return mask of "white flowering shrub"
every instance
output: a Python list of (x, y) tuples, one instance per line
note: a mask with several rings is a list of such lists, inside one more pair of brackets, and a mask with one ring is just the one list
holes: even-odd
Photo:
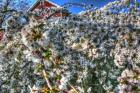
[(34, 15), (29, 15), (29, 24), (25, 25), (21, 28), (14, 28), (9, 25), (14, 25), (14, 23), (8, 23), (8, 31), (4, 33), (2, 40), (1, 38), (0, 47), (0, 92), (5, 93), (70, 93), (111, 93), (109, 92), (118, 93), (139, 93), (140, 91), (140, 54), (140, 17), (140, 13), (120, 14), (108, 14), (101, 9), (94, 12), (88, 11), (84, 14), (71, 15), (67, 17), (38, 20), (35, 19)]

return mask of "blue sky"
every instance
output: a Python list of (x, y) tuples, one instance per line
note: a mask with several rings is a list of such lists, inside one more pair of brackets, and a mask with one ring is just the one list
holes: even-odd
[[(67, 3), (84, 3), (88, 5), (92, 5), (91, 4), (95, 6), (93, 7), (98, 7), (99, 8), (105, 5), (110, 2), (114, 1), (116, 0), (49, 0), (61, 6), (62, 5), (66, 4)], [(69, 11), (73, 13), (77, 13), (81, 11), (84, 11), (84, 9), (79, 7), (73, 6), (75, 7), (71, 7), (70, 6)], [(30, 6), (36, 2), (36, 0), (27, 0), (25, 1), (29, 3), (29, 7)], [(23, 6), (18, 3), (16, 3), (15, 6), (22, 6), (21, 9)], [(16, 2), (23, 1), (25, 0), (15, 0)], [(5, 0), (0, 0), (0, 2), (3, 1)], [(139, 1), (140, 3), (140, 0), (136, 0)]]
[[(63, 4), (71, 2), (73, 3), (77, 2), (75, 3), (84, 3), (88, 5), (93, 4), (95, 8), (96, 7), (101, 7), (110, 2), (114, 1), (116, 0), (49, 0), (59, 5), (63, 5)], [(69, 11), (73, 13), (77, 13), (85, 9), (78, 7), (74, 6), (76, 7), (71, 7), (70, 6)], [(32, 3), (36, 1), (37, 0), (31, 0), (30, 4), (31, 3)], [(139, 1), (140, 3), (140, 0), (138, 0)]]
[[(88, 5), (92, 4), (96, 7), (100, 7), (103, 6), (109, 2), (114, 1), (116, 0), (49, 0), (59, 5), (63, 5), (67, 3), (84, 3)], [(75, 7), (71, 7), (70, 6), (69, 11), (73, 13), (77, 13), (85, 9), (82, 9), (84, 8), (73, 6)], [(36, 1), (37, 0), (31, 0), (30, 3), (32, 3)]]
[[(115, 1), (113, 0), (49, 0), (56, 3), (59, 5), (62, 5), (66, 3), (72, 2), (73, 3), (84, 3), (88, 5), (92, 4), (96, 7), (100, 7), (108, 3), (108, 2)], [(85, 9), (79, 7), (73, 6), (75, 7), (70, 7), (69, 9), (72, 13), (76, 13), (81, 11)]]

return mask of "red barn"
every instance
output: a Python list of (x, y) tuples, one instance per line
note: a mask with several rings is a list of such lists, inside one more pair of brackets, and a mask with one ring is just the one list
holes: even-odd
[(53, 12), (54, 13), (54, 11), (52, 10), (58, 11), (60, 12), (55, 13), (56, 14), (52, 17), (60, 17), (64, 16), (62, 13), (63, 8), (60, 6), (48, 0), (38, 0), (34, 3), (36, 4), (32, 4), (34, 5), (32, 6), (28, 9), (28, 12), (34, 12), (39, 11), (37, 13), (39, 17), (37, 18), (41, 18), (42, 20), (42, 18), (50, 16)]

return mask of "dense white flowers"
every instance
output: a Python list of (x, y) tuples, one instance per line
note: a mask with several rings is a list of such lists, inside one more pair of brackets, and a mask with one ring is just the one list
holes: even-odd
[(109, 7), (115, 4), (120, 4), (118, 0), (113, 3), (111, 3), (104, 7), (93, 12), (87, 11), (84, 13), (76, 15), (71, 15), (67, 17), (63, 18), (56, 19), (40, 20), (36, 20), (34, 16), (30, 16), (29, 24), (25, 25), (20, 31), (14, 28), (9, 30), (12, 32), (7, 32), (0, 46), (0, 83), (3, 82), (0, 86), (3, 93), (7, 91), (13, 91), (17, 93), (21, 93), (21, 91), (27, 92), (37, 92), (45, 93), (49, 92), (58, 93), (70, 93), (74, 92), (79, 93), (102, 93), (106, 92), (127, 93), (136, 93), (140, 91), (140, 39), (139, 24), (140, 18), (137, 13), (123, 14), (124, 13), (117, 14), (113, 14), (102, 11)]

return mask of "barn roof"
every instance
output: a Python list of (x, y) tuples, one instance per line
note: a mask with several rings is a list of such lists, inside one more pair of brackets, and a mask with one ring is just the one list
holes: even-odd
[[(27, 12), (32, 10), (37, 4), (41, 2), (41, 0), (37, 0), (27, 11)], [(57, 5), (57, 4), (52, 2), (49, 0), (43, 0), (55, 6), (56, 7), (61, 8), (61, 6)]]

